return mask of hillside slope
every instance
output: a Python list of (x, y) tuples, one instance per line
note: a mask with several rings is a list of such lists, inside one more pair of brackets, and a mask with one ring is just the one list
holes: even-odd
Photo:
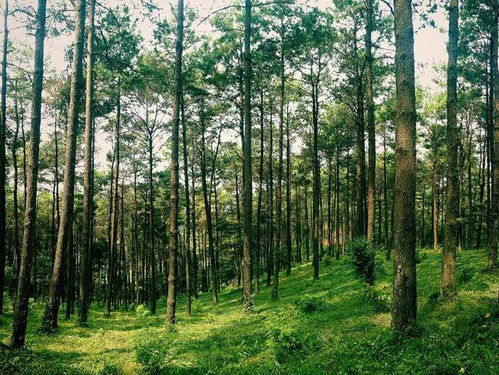
[[(440, 260), (439, 252), (420, 250), (418, 269), (418, 316), (419, 328), (412, 338), (396, 339), (389, 328), (388, 306), (391, 289), (391, 263), (378, 257), (376, 269), (376, 284), (374, 290), (366, 290), (364, 284), (355, 274), (348, 258), (323, 262), (319, 281), (313, 282), (311, 264), (295, 267), (289, 277), (281, 276), (279, 301), (270, 301), (270, 288), (263, 285), (262, 290), (255, 298), (255, 313), (243, 315), (239, 302), (240, 291), (228, 286), (221, 294), (219, 304), (213, 306), (209, 295), (204, 295), (194, 303), (192, 316), (186, 316), (183, 301), (179, 303), (178, 323), (173, 329), (165, 326), (165, 308), (162, 300), (157, 316), (149, 316), (147, 310), (139, 308), (129, 312), (114, 312), (111, 318), (104, 318), (101, 311), (92, 310), (89, 329), (79, 328), (74, 320), (61, 322), (58, 332), (51, 336), (43, 336), (38, 331), (43, 305), (39, 303), (32, 303), (26, 351), (0, 350), (0, 374), (141, 374), (147, 370), (152, 373), (161, 368), (163, 374), (311, 374), (499, 374), (499, 313), (498, 302), (499, 284), (497, 274), (485, 274), (486, 251), (462, 251), (458, 253), (459, 273), (459, 296), (452, 302), (443, 305), (437, 300)], [(8, 311), (0, 320), (0, 341), (8, 344), (12, 312)]]

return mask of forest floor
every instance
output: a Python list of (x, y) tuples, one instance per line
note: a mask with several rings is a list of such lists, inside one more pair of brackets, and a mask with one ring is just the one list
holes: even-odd
[[(104, 318), (101, 310), (92, 309), (89, 328), (79, 328), (75, 318), (65, 322), (62, 318), (56, 334), (44, 336), (38, 330), (43, 307), (42, 303), (31, 303), (26, 349), (21, 351), (0, 350), (0, 374), (58, 374), (155, 374), (287, 374), (499, 374), (499, 279), (497, 274), (485, 273), (486, 255), (484, 250), (458, 251), (459, 295), (454, 301), (443, 304), (438, 300), (440, 253), (430, 250), (419, 250), (418, 279), (418, 328), (410, 338), (395, 338), (389, 327), (390, 317), (387, 309), (391, 292), (392, 264), (381, 257), (377, 258), (375, 288), (369, 290), (356, 275), (348, 257), (321, 263), (320, 281), (313, 281), (311, 264), (306, 264), (293, 268), (291, 275), (280, 278), (279, 301), (270, 301), (270, 287), (262, 286), (261, 291), (255, 298), (255, 312), (246, 316), (241, 311), (239, 289), (227, 287), (220, 293), (220, 302), (214, 306), (208, 293), (193, 304), (193, 315), (186, 316), (184, 301), (179, 301), (178, 323), (172, 329), (165, 324), (165, 309), (163, 300), (156, 316), (148, 315), (147, 309), (113, 312), (111, 318)], [(8, 344), (12, 314), (10, 309), (0, 320), (0, 342)]]

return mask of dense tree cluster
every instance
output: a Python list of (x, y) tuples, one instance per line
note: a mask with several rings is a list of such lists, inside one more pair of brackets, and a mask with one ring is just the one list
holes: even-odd
[[(159, 1), (118, 5), (92, 0), (24, 1), (4, 0), (0, 134), (0, 311), (10, 300), (14, 305), (12, 346), (24, 346), (30, 297), (47, 301), (41, 327), (48, 333), (56, 329), (61, 305), (69, 318), (77, 309), (79, 324), (87, 326), (90, 304), (96, 304), (108, 316), (118, 309), (146, 303), (155, 315), (158, 298), (167, 300), (167, 322), (175, 324), (178, 297), (185, 294), (188, 312), (199, 293), (210, 293), (217, 304), (221, 287), (232, 283), (241, 288), (242, 309), (253, 310), (253, 295), (265, 285), (272, 288), (271, 298), (278, 299), (280, 272), (291, 273), (293, 265), (310, 261), (314, 279), (320, 279), (321, 262), (346, 255), (349, 241), (362, 237), (394, 262), (392, 326), (397, 332), (411, 328), (416, 319), (416, 247), (442, 247), (441, 299), (451, 299), (456, 293), (456, 248), (488, 248), (490, 271), (496, 267), (499, 218), (499, 149), (498, 0), (455, 0), (414, 13), (412, 0), (333, 0), (327, 10), (303, 1), (234, 1), (201, 19), (187, 1), (179, 0), (167, 18)], [(448, 13), (448, 63), (435, 68), (434, 93), (418, 85), (415, 72), (413, 17), (430, 22), (434, 12)], [(53, 71), (44, 57), (45, 41), (63, 35), (73, 39), (65, 71)], [(35, 35), (34, 47), (14, 43), (8, 38), (11, 20)], [(147, 25), (153, 29), (150, 36), (140, 31)]]

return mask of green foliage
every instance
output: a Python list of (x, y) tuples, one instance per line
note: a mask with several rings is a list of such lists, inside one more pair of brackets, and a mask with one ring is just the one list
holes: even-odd
[(265, 344), (269, 351), (274, 357), (277, 362), (282, 362), (300, 350), (304, 348), (305, 342), (307, 338), (306, 335), (298, 325), (297, 322), (299, 313), (295, 306), (291, 305), (283, 305), (274, 311), (265, 322), (266, 332), (267, 338)]
[(155, 375), (160, 374), (163, 370), (167, 368), (169, 360), (168, 350), (170, 342), (164, 334), (162, 335), (153, 334), (149, 331), (145, 331), (139, 338), (135, 348), (137, 362), (141, 365), (145, 373), (151, 375)]
[(347, 244), (347, 251), (352, 255), (352, 261), (358, 275), (364, 278), (367, 283), (372, 285), (374, 282), (374, 258), (376, 253), (376, 249), (373, 243), (369, 241), (364, 237), (360, 237), (350, 240)]
[(297, 299), (294, 304), (301, 312), (306, 313), (310, 313), (324, 310), (328, 308), (328, 305), (323, 297), (318, 297), (310, 295), (305, 295)]
[(364, 297), (365, 301), (370, 303), (373, 307), (374, 313), (386, 313), (390, 311), (390, 305), (387, 296), (379, 293), (374, 289), (374, 287), (369, 285), (365, 287), (364, 293)]
[(331, 256), (327, 255), (325, 255), (323, 259), (323, 262), (324, 266), (329, 267), (332, 263), (333, 260)]
[[(219, 304), (213, 304), (209, 293), (201, 294), (199, 299), (200, 313), (187, 317), (184, 301), (180, 300), (175, 331), (169, 331), (164, 322), (165, 306), (160, 302), (156, 316), (148, 315), (138, 319), (136, 310), (113, 312), (110, 318), (103, 317), (102, 310), (90, 310), (90, 328), (79, 328), (74, 320), (61, 320), (57, 334), (48, 336), (38, 333), (40, 315), (43, 311), (44, 304), (35, 304), (28, 326), (28, 349), (20, 351), (0, 349), (0, 375), (96, 375), (109, 374), (239, 375), (417, 374), (498, 374), (496, 339), (499, 335), (499, 312), (497, 304), (497, 275), (477, 271), (485, 268), (488, 256), (484, 250), (458, 251), (458, 270), (470, 267), (474, 270), (473, 277), (465, 283), (459, 283), (458, 296), (451, 302), (440, 302), (438, 296), (441, 255), (438, 251), (419, 249), (420, 256), (426, 258), (418, 267), (418, 318), (419, 334), (412, 337), (395, 337), (390, 328), (389, 306), (393, 274), (391, 261), (386, 261), (383, 254), (376, 255), (376, 264), (385, 271), (376, 275), (376, 287), (368, 287), (355, 276), (348, 256), (334, 261), (321, 275), (320, 280), (312, 282), (312, 268), (309, 263), (293, 268), (291, 274), (280, 282), (280, 300), (270, 300), (270, 289), (262, 285), (260, 292), (255, 295), (255, 311), (251, 314), (242, 313), (240, 288), (228, 288), (221, 291)], [(0, 341), (6, 345), (10, 339), (11, 311), (0, 317)]]
[(101, 372), (100, 375), (122, 375), (123, 373), (119, 367), (117, 365), (113, 364), (105, 364), (104, 367)]
[(148, 316), (150, 315), (150, 311), (145, 305), (141, 304), (135, 308), (135, 310), (136, 316), (139, 318), (143, 318)]
[(461, 283), (466, 283), (470, 281), (473, 277), (475, 273), (475, 271), (472, 265), (468, 264), (463, 264), (465, 265), (458, 265), (458, 281)]
[(197, 299), (193, 298), (191, 304), (191, 312), (197, 314), (202, 312), (203, 310), (203, 305), (201, 299)]

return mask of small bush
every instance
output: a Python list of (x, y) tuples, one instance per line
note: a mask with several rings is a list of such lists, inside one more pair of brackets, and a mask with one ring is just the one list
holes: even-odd
[(323, 262), (324, 266), (328, 267), (332, 264), (332, 260), (333, 260), (331, 256), (327, 255), (325, 255), (323, 259)]
[(135, 308), (135, 312), (137, 317), (142, 318), (146, 317), (150, 315), (150, 311), (149, 310), (145, 305), (141, 304)]
[(458, 265), (458, 279), (460, 283), (466, 283), (473, 279), (475, 272), (474, 268), (470, 265), (468, 264)]
[(323, 298), (315, 297), (309, 295), (305, 295), (304, 297), (297, 299), (294, 303), (297, 308), (302, 312), (306, 313), (310, 313), (324, 310), (327, 308), (327, 304)]
[(201, 299), (193, 299), (191, 303), (191, 312), (194, 313), (201, 313), (203, 310), (203, 306), (201, 301), (199, 300)]
[(159, 375), (168, 365), (168, 339), (164, 336), (158, 336), (147, 334), (149, 335), (142, 335), (139, 342), (135, 347), (135, 350), (137, 361), (142, 367), (145, 373), (151, 375)]
[(101, 370), (100, 375), (120, 375), (123, 373), (119, 367), (117, 365), (113, 364), (105, 364), (103, 369)]
[(372, 286), (367, 286), (364, 291), (364, 297), (365, 301), (371, 303), (373, 307), (374, 313), (385, 313), (390, 311), (389, 301), (387, 297), (378, 293)]
[(287, 357), (300, 350), (304, 347), (307, 340), (307, 336), (300, 328), (298, 322), (298, 311), (294, 305), (287, 304), (277, 309), (269, 316), (265, 322), (265, 326), (267, 330), (266, 335), (266, 346), (277, 362), (281, 363), (285, 361)]
[(374, 283), (374, 259), (376, 250), (374, 244), (370, 241), (369, 241), (364, 237), (359, 237), (349, 241), (347, 245), (347, 251), (351, 254), (354, 267), (355, 267), (356, 271), (359, 276), (363, 277), (368, 284), (373, 285)]

